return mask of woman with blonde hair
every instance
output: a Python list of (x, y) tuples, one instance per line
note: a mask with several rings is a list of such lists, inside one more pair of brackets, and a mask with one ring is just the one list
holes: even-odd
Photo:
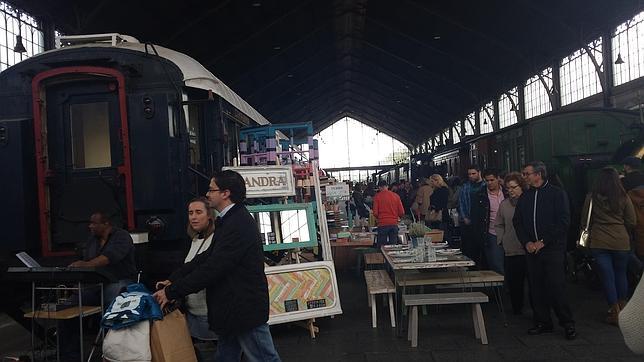
[[(430, 211), (427, 215), (434, 220), (430, 220), (430, 227), (440, 229), (446, 231), (449, 220), (449, 215), (447, 206), (449, 197), (449, 189), (443, 178), (438, 174), (434, 174), (430, 176), (429, 181), (434, 190), (430, 198)], [(445, 232), (444, 237), (447, 236)]]
[(424, 221), (428, 220), (430, 204), (430, 198), (433, 192), (433, 189), (430, 183), (430, 178), (423, 178), (420, 186), (417, 193), (415, 202), (418, 206), (417, 207), (417, 213), (419, 220)]

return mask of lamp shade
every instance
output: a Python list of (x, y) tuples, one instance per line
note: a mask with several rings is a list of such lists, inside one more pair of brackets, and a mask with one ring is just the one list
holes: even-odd
[(22, 37), (21, 35), (17, 35), (16, 38), (16, 43), (13, 49), (15, 53), (16, 52), (19, 53), (23, 53), (27, 52), (27, 51), (22, 41)]

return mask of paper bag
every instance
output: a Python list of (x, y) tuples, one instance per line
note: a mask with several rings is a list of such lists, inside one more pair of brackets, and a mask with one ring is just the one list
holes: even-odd
[(152, 362), (195, 362), (197, 361), (192, 341), (184, 314), (177, 309), (166, 315), (162, 320), (153, 321), (150, 332), (150, 344), (152, 355)]

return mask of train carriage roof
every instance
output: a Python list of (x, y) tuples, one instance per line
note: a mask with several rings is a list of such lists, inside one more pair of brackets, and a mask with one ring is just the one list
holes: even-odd
[(118, 34), (90, 34), (92, 35), (64, 36), (57, 39), (57, 49), (38, 54), (36, 57), (53, 52), (84, 47), (110, 47), (124, 49), (146, 53), (155, 53), (159, 56), (170, 61), (178, 67), (183, 75), (183, 81), (185, 86), (211, 91), (224, 99), (260, 125), (271, 124), (268, 120), (201, 64), (191, 57), (180, 52), (160, 46), (141, 43), (134, 37)]

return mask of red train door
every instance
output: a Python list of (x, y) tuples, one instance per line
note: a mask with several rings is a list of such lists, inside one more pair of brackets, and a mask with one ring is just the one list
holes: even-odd
[(127, 116), (125, 105), (124, 80), (120, 73), (108, 68), (86, 67), (57, 68), (37, 75), (32, 83), (34, 99), (34, 127), (36, 143), (40, 228), (43, 256), (63, 255), (77, 243), (85, 241), (88, 236), (87, 222), (91, 213), (95, 211), (105, 211), (115, 225), (126, 228), (134, 228)]

